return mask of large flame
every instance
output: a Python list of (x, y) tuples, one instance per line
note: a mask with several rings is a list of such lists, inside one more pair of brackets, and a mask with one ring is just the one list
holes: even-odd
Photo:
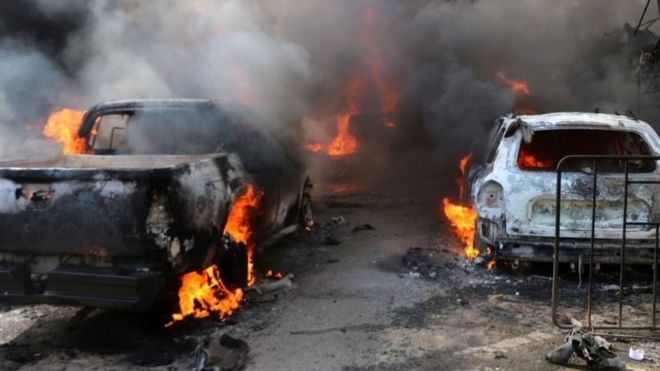
[(344, 86), (343, 92), (347, 108), (345, 112), (337, 118), (337, 135), (329, 145), (327, 149), (327, 154), (331, 156), (342, 156), (351, 154), (356, 152), (357, 148), (357, 140), (354, 135), (350, 132), (349, 126), (351, 116), (360, 111), (359, 104), (360, 93), (364, 85), (364, 81), (360, 76), (356, 75), (351, 78)]
[[(243, 298), (243, 291), (239, 288), (233, 291), (226, 288), (221, 279), (220, 272), (215, 264), (200, 272), (190, 272), (181, 276), (181, 286), (178, 293), (180, 312), (172, 315), (172, 320), (167, 326), (186, 317), (202, 318), (207, 317), (212, 313), (216, 313), (222, 319), (230, 316), (239, 305)], [(263, 194), (256, 191), (252, 185), (248, 184), (243, 192), (234, 202), (224, 229), (223, 234), (229, 234), (234, 242), (246, 244), (247, 254), (248, 287), (255, 283), (253, 257), (255, 245), (253, 238), (253, 231), (254, 217)]]
[(252, 238), (252, 229), (254, 221), (254, 216), (257, 210), (257, 207), (263, 195), (261, 192), (256, 192), (252, 185), (248, 184), (244, 191), (235, 201), (229, 214), (223, 233), (231, 236), (235, 242), (245, 244), (247, 249), (248, 271), (248, 286), (251, 286), (255, 281), (253, 258), (255, 243)]
[[(461, 205), (460, 203), (453, 203), (447, 198), (443, 198), (443, 210), (446, 217), (448, 219), (453, 230), (464, 246), (464, 253), (467, 259), (472, 260), (476, 258), (480, 253), (474, 246), (474, 237), (477, 214), (474, 208), (470, 206)], [(468, 164), (472, 156), (472, 152), (462, 158), (459, 163), (459, 169), (464, 176)], [(463, 177), (461, 177), (459, 183), (459, 191), (461, 198), (464, 191)]]
[(207, 317), (212, 313), (216, 313), (222, 319), (231, 315), (238, 307), (243, 298), (243, 291), (239, 288), (233, 291), (233, 292), (226, 288), (222, 282), (217, 266), (214, 265), (200, 272), (191, 272), (186, 274), (181, 277), (181, 287), (178, 294), (179, 298), (180, 313), (172, 314), (172, 321), (169, 325), (186, 317), (191, 316), (195, 318), (203, 318)]
[(464, 246), (464, 251), (466, 258), (472, 260), (479, 255), (479, 251), (474, 246), (474, 237), (476, 218), (476, 213), (473, 207), (465, 206), (453, 203), (447, 198), (443, 198), (443, 207), (444, 213), (451, 225), (454, 232), (460, 239)]
[(78, 136), (78, 132), (82, 123), (85, 112), (67, 108), (63, 108), (51, 114), (48, 118), (42, 132), (47, 137), (53, 139), (62, 144), (62, 152), (67, 155), (72, 154), (82, 154), (86, 153), (86, 139)]
[[(363, 72), (352, 74), (342, 87), (346, 108), (336, 119), (336, 135), (330, 144), (312, 143), (306, 145), (306, 149), (312, 152), (324, 152), (330, 156), (345, 156), (357, 152), (358, 146), (357, 139), (350, 130), (350, 119), (354, 114), (375, 109), (383, 113), (390, 113), (396, 110), (399, 98), (399, 93), (395, 88), (394, 80), (381, 50), (381, 45), (388, 37), (381, 34), (376, 28), (377, 13), (374, 7), (367, 7), (364, 14), (363, 23), (363, 29), (359, 39), (360, 43), (364, 46), (365, 53), (360, 67)], [(367, 88), (373, 89), (377, 95), (379, 107), (362, 107), (360, 102), (367, 92)], [(397, 126), (393, 121), (389, 120), (383, 125), (390, 129)]]

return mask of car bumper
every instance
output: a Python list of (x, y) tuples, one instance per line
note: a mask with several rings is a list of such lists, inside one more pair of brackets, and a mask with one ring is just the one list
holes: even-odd
[[(553, 257), (555, 246), (555, 238), (511, 238), (495, 240), (495, 249), (496, 259), (507, 260), (515, 260), (545, 262), (553, 262)], [(589, 262), (592, 243), (587, 239), (561, 239), (559, 247), (559, 261), (564, 263), (577, 262), (581, 255), (584, 262)], [(654, 260), (655, 241), (642, 240), (626, 241), (625, 254), (625, 263), (632, 264), (651, 264)], [(621, 259), (622, 244), (620, 240), (594, 240), (593, 258), (595, 263), (620, 263)]]
[(146, 272), (123, 274), (97, 270), (86, 270), (78, 268), (59, 268), (47, 274), (36, 283), (26, 266), (21, 264), (0, 266), (0, 302), (15, 304), (54, 304), (88, 306), (125, 310), (142, 311), (149, 309), (158, 295), (164, 287), (166, 281), (164, 275), (158, 272)]

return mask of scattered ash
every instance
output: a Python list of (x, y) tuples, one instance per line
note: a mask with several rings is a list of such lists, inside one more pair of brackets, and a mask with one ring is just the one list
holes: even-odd
[(167, 339), (146, 346), (132, 354), (126, 360), (135, 366), (146, 367), (152, 367), (165, 366), (173, 363), (176, 359), (193, 352), (197, 344), (197, 342), (191, 338), (180, 340), (175, 338), (173, 339)]
[(17, 368), (22, 365), (35, 362), (44, 357), (44, 354), (33, 350), (28, 344), (18, 344), (12, 342), (0, 345), (0, 356), (5, 362), (7, 367), (15, 366)]
[[(466, 311), (476, 312), (479, 317), (503, 323), (513, 321), (519, 326), (521, 320), (512, 315), (518, 313), (521, 318), (528, 316), (530, 310), (545, 310), (550, 304), (552, 293), (552, 264), (522, 264), (519, 270), (489, 270), (463, 259), (456, 260), (450, 252), (435, 248), (411, 247), (401, 261), (411, 276), (436, 282), (441, 286), (440, 293), (411, 307), (396, 308), (393, 313), (393, 325), (409, 328), (423, 328), (459, 317)], [(627, 273), (628, 281), (620, 291), (618, 284), (618, 275), (606, 271), (594, 273), (593, 300), (600, 313), (613, 313), (622, 291), (626, 308), (635, 316), (643, 306), (652, 302), (652, 284), (647, 273), (634, 270)], [(585, 269), (581, 278), (567, 266), (560, 266), (558, 289), (560, 322), (568, 322), (570, 317), (560, 318), (566, 315), (580, 317), (587, 306), (588, 289), (588, 273)], [(492, 310), (498, 307), (505, 310)]]
[(410, 269), (411, 274), (416, 275), (431, 280), (453, 280), (459, 268), (458, 264), (448, 261), (447, 256), (450, 253), (449, 250), (441, 250), (429, 248), (415, 247), (411, 247), (402, 259), (403, 264)]

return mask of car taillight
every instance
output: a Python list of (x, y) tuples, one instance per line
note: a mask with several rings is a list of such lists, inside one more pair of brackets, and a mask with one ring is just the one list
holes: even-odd
[(502, 188), (498, 183), (494, 182), (488, 182), (483, 185), (479, 191), (477, 198), (478, 205), (480, 208), (499, 209), (504, 207), (503, 196), (503, 192)]

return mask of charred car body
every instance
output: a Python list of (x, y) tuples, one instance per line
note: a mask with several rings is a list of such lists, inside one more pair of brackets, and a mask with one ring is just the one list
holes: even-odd
[[(660, 139), (652, 128), (646, 123), (624, 116), (593, 113), (555, 113), (549, 114), (500, 118), (493, 129), (484, 158), (470, 168), (471, 197), (477, 213), (475, 236), (475, 247), (495, 255), (499, 261), (552, 261), (555, 242), (557, 179), (556, 169), (561, 159), (570, 155), (648, 156), (660, 154)], [(565, 262), (577, 262), (582, 255), (586, 256), (591, 239), (592, 213), (595, 210), (594, 236), (595, 242), (594, 261), (601, 263), (619, 262), (623, 226), (624, 182), (623, 161), (612, 160), (599, 166), (596, 188), (597, 202), (592, 211), (593, 176), (592, 161), (573, 159), (563, 165), (561, 185), (560, 236), (560, 261)], [(631, 184), (628, 190), (627, 220), (642, 222), (657, 220), (660, 215), (658, 188), (650, 184)], [(626, 261), (632, 264), (652, 261), (656, 230), (647, 226), (627, 226), (627, 241)], [(641, 160), (628, 163), (629, 179), (643, 182), (660, 180), (660, 170), (656, 161)]]
[(87, 141), (87, 154), (36, 160), (0, 162), (0, 300), (27, 303), (59, 303), (139, 310), (148, 309), (158, 295), (181, 274), (218, 264), (228, 281), (240, 286), (245, 280), (245, 247), (222, 238), (223, 227), (233, 203), (249, 183), (263, 193), (253, 232), (262, 241), (295, 229), (299, 223), (311, 223), (308, 189), (310, 185), (302, 167), (283, 145), (256, 124), (261, 119), (251, 111), (241, 108), (226, 109), (205, 100), (141, 100), (104, 103), (91, 108), (85, 115), (78, 135)]

